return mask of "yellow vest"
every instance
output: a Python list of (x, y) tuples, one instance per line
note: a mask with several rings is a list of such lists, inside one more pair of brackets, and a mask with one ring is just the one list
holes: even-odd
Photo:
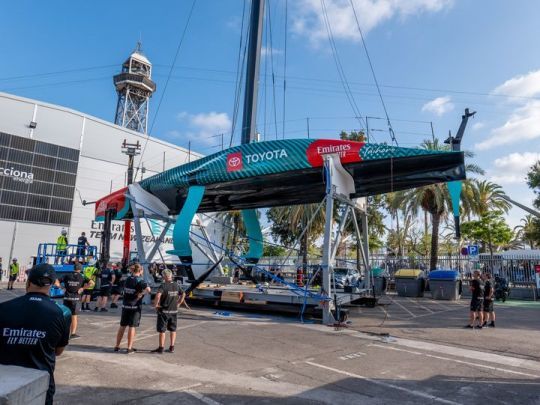
[(57, 250), (65, 250), (67, 246), (67, 237), (63, 236), (65, 235), (60, 235), (57, 240)]
[(17, 275), (19, 272), (19, 264), (17, 263), (14, 263), (10, 264), (10, 274), (13, 275)]
[[(98, 269), (93, 266), (89, 266), (85, 268), (83, 273), (85, 278), (89, 280), (93, 280), (95, 284), (96, 279), (96, 275), (98, 271)], [(94, 288), (94, 286), (88, 286), (90, 287), (86, 288), (90, 290)]]

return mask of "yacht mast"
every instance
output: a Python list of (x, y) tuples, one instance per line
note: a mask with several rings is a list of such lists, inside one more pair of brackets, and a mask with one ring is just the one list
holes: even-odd
[(246, 81), (242, 124), (241, 133), (241, 144), (252, 143), (256, 138), (256, 126), (257, 110), (258, 90), (260, 63), (262, 41), (263, 23), (265, 0), (252, 0), (248, 42), (248, 53), (246, 75)]

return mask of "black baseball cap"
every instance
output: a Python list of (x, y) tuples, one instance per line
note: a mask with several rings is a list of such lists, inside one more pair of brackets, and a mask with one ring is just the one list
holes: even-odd
[(32, 267), (28, 275), (28, 281), (35, 285), (40, 287), (49, 286), (53, 284), (57, 278), (56, 273), (53, 266), (49, 264), (43, 263)]

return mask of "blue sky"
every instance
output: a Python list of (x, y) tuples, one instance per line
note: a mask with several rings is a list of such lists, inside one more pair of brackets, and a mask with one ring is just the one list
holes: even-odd
[[(134, 1), (128, 3), (97, 0), (90, 2), (56, 1), (21, 1), (4, 3), (0, 19), (0, 90), (65, 106), (108, 120), (113, 120), (116, 97), (112, 77), (141, 37), (145, 53), (154, 64), (154, 79), (159, 87), (150, 104), (153, 135), (183, 146), (205, 153), (216, 152), (221, 146), (221, 132), (227, 144), (230, 136), (241, 22), (244, 0), (198, 0), (165, 95), (162, 91), (192, 0), (150, 2)], [(500, 183), (512, 198), (529, 205), (533, 197), (523, 180), (527, 167), (540, 157), (540, 55), (536, 47), (540, 32), (540, 3), (532, 1), (476, 0), (354, 0), (399, 145), (412, 146), (431, 136), (430, 121), (440, 139), (457, 129), (463, 109), (468, 107), (479, 112), (466, 133), (464, 147), (477, 153), (476, 161), (487, 171), (487, 178)], [(285, 31), (285, 0), (269, 0), (272, 40), (265, 33), (265, 55), (262, 65), (258, 128), (264, 139), (307, 137), (306, 117), (310, 117), (311, 137), (335, 137), (342, 130), (359, 129), (360, 125), (343, 91), (323, 23), (320, 0), (288, 1), (288, 23)], [(372, 117), (384, 117), (348, 0), (324, 0), (339, 56), (360, 113)], [(372, 118), (370, 122), (374, 139), (380, 142), (390, 140), (384, 121)], [(283, 116), (283, 84), (286, 36), (286, 112)], [(512, 209), (509, 221), (515, 226), (524, 213)], [(275, 77), (275, 105), (271, 77), (272, 65)], [(159, 114), (155, 117), (156, 107), (163, 96)]]

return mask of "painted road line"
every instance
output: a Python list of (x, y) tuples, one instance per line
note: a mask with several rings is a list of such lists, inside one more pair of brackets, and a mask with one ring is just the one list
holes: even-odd
[(355, 352), (357, 353), (353, 353), (337, 357), (341, 360), (348, 360), (361, 357), (366, 355), (366, 353), (360, 352)]
[[(159, 395), (168, 394), (172, 394), (180, 392), (184, 392), (187, 393), (187, 391), (192, 389), (193, 388), (199, 387), (203, 384), (199, 383), (194, 383), (196, 384), (192, 384), (182, 387), (171, 390), (166, 390), (155, 394), (148, 397), (144, 397), (136, 398), (140, 400), (144, 398), (152, 398), (152, 396)], [(117, 405), (125, 404), (129, 404), (133, 403), (134, 399), (128, 399), (128, 400), (117, 402), (114, 403)]]
[(406, 300), (429, 312), (433, 314), (436, 311), (433, 311), (430, 309), (422, 305), (417, 301), (419, 300), (414, 300), (410, 298), (406, 298)]
[[(179, 364), (170, 363), (159, 358), (159, 356), (146, 355), (142, 353), (130, 356), (124, 355), (113, 355), (109, 353), (91, 352), (78, 349), (69, 352), (72, 356), (83, 361), (90, 359), (101, 363), (101, 365), (108, 364), (126, 368), (133, 370), (133, 374), (162, 376), (168, 380), (173, 379), (179, 380), (184, 379), (189, 379), (199, 383), (217, 385), (239, 389), (243, 392), (253, 393), (257, 392), (276, 397), (274, 402), (279, 402), (281, 398), (288, 398), (293, 397), (298, 398), (298, 402), (304, 400), (334, 405), (336, 401), (336, 391), (322, 387), (284, 382), (275, 382), (245, 374), (218, 369), (204, 368), (183, 363)], [(340, 392), (339, 396), (343, 403), (360, 403), (370, 398), (359, 392)], [(304, 361), (299, 364), (304, 365)]]
[(181, 391), (190, 395), (204, 403), (208, 405), (222, 405), (221, 403), (209, 398), (198, 392), (190, 389), (189, 389)]
[(310, 361), (306, 361), (306, 364), (316, 367), (328, 370), (333, 372), (369, 382), (373, 384), (405, 392), (411, 395), (429, 400), (435, 402), (452, 405), (457, 405), (461, 403), (448, 400), (420, 391), (411, 389), (393, 384), (377, 380), (357, 374), (316, 363)]
[(421, 350), (436, 352), (440, 354), (445, 354), (453, 356), (457, 356), (468, 359), (472, 359), (518, 368), (525, 368), (534, 371), (540, 371), (540, 362), (526, 359), (490, 353), (450, 346), (422, 341), (418, 341), (401, 338), (395, 338), (395, 344), (401, 346)]
[[(500, 366), (508, 366), (516, 368), (522, 368), (540, 373), (540, 362), (511, 356), (495, 354), (476, 350), (465, 349), (460, 347), (444, 345), (425, 341), (407, 339), (395, 337), (391, 337), (391, 344), (419, 350), (429, 351), (452, 356), (456, 356), (470, 360), (472, 359), (496, 364)], [(323, 325), (303, 324), (295, 324), (298, 327), (315, 330), (321, 332), (347, 335), (374, 342), (381, 343), (383, 339), (379, 336), (374, 336), (370, 334), (349, 329), (344, 329), (337, 331), (332, 330)]]
[(404, 310), (410, 314), (412, 318), (416, 318), (417, 316), (409, 310), (403, 305), (396, 300), (394, 300), (390, 298), (391, 302), (399, 306)]
[(456, 363), (463, 364), (470, 366), (492, 370), (507, 373), (525, 376), (527, 377), (540, 378), (540, 376), (527, 373), (510, 370), (498, 367), (480, 364), (451, 358), (434, 355), (426, 353), (393, 347), (389, 345), (371, 344), (370, 346), (376, 347), (388, 350), (410, 353), (410, 354), (419, 355), (440, 360), (451, 361)]

